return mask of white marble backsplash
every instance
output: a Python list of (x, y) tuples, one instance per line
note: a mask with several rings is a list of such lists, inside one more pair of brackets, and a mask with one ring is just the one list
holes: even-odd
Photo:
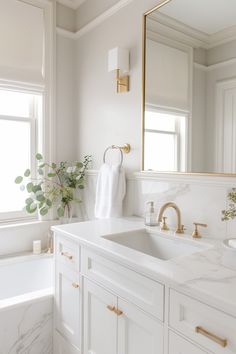
[[(227, 237), (236, 237), (236, 221), (221, 222), (221, 211), (227, 207), (227, 194), (231, 188), (236, 186), (236, 178), (230, 177), (192, 176), (180, 176), (176, 177), (164, 174), (162, 179), (159, 174), (157, 178), (152, 174), (133, 173), (127, 177), (127, 191), (124, 206), (124, 216), (134, 215), (143, 217), (145, 213), (145, 203), (150, 200), (154, 201), (157, 214), (161, 205), (168, 201), (173, 201), (180, 207), (182, 218), (182, 222), (186, 228), (186, 233), (191, 233), (193, 230), (193, 222), (207, 223), (208, 227), (206, 229), (202, 228), (201, 231), (203, 235), (209, 236), (214, 238), (223, 239)], [(96, 170), (88, 173), (85, 192), (83, 198), (83, 202), (80, 206), (82, 219), (94, 219), (94, 214), (95, 192), (97, 175)], [(174, 210), (168, 210), (166, 213), (170, 227), (176, 224)]]
[(52, 297), (34, 302), (30, 302), (8, 308), (0, 309), (0, 354), (52, 354)]

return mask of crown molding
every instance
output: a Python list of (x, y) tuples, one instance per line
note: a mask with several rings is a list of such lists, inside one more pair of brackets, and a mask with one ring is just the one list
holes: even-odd
[(160, 12), (149, 15), (148, 30), (150, 32), (163, 35), (179, 41), (185, 44), (190, 45), (195, 48), (200, 47), (205, 49), (209, 49), (236, 39), (236, 25), (213, 34), (209, 35), (205, 33), (188, 26)]
[(79, 8), (79, 6), (80, 6), (87, 0), (55, 0), (59, 3), (63, 5), (71, 8), (75, 10)]
[(202, 64), (196, 63), (194, 63), (194, 67), (206, 72), (208, 72), (217, 69), (227, 66), (231, 65), (236, 64), (236, 58), (232, 58), (218, 63), (209, 65), (207, 66)]
[(70, 32), (70, 31), (59, 28), (57, 28), (57, 33), (67, 38), (76, 39), (80, 38), (81, 37), (85, 34), (92, 30), (119, 11), (123, 8), (135, 0), (120, 0), (113, 6), (104, 12), (86, 25), (76, 32)]
[(62, 29), (64, 28), (57, 27), (56, 29), (56, 33), (61, 36), (65, 38), (72, 39), (72, 40), (76, 40), (76, 33), (74, 32), (72, 32), (68, 30)]

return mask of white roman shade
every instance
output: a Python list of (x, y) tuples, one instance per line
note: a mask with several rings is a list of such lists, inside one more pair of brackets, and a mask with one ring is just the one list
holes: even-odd
[(148, 39), (147, 44), (146, 71), (146, 103), (162, 106), (175, 108), (183, 110), (188, 110), (188, 98), (189, 76), (189, 60), (188, 53), (173, 47)]
[(44, 69), (44, 32), (45, 28), (44, 21), (44, 10), (29, 3), (18, 0), (0, 0), (0, 79), (19, 81), (23, 81), (36, 84), (42, 84), (44, 81), (43, 75)]

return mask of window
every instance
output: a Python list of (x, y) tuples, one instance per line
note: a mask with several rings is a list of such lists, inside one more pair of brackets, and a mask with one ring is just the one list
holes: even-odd
[(28, 215), (22, 209), (27, 193), (21, 191), (14, 181), (16, 176), (23, 173), (28, 167), (35, 172), (34, 159), (35, 154), (38, 150), (40, 141), (40, 134), (42, 122), (42, 109), (43, 101), (42, 94), (38, 93), (31, 93), (27, 92), (22, 89), (8, 90), (0, 87), (0, 162), (1, 166), (0, 181), (0, 220), (24, 217)]
[(156, 108), (147, 108), (145, 112), (145, 147), (144, 151), (145, 157), (144, 159), (145, 163), (144, 170), (170, 171), (186, 171), (186, 115), (160, 110)]

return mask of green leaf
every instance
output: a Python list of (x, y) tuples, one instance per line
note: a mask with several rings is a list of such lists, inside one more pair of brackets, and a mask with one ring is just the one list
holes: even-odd
[(41, 202), (38, 204), (38, 208), (41, 209), (43, 207), (44, 203), (45, 202)]
[(37, 205), (33, 204), (27, 204), (26, 207), (26, 211), (31, 214), (35, 212), (37, 209)]
[(56, 173), (51, 173), (53, 172), (49, 173), (48, 172), (48, 177), (55, 177), (56, 175)]
[(18, 176), (17, 178), (16, 176), (15, 183), (18, 184), (19, 184), (23, 181), (23, 177), (22, 176)]
[(57, 165), (55, 163), (51, 163), (53, 164), (51, 165), (53, 169), (56, 169)]
[(57, 213), (59, 217), (63, 217), (64, 215), (64, 208), (61, 206), (57, 208)]
[(46, 198), (45, 198), (43, 194), (38, 194), (40, 195), (36, 195), (36, 200), (40, 202), (44, 202)]
[(79, 170), (80, 169), (83, 167), (83, 163), (79, 162), (76, 164), (76, 166)]
[(24, 173), (25, 178), (26, 177), (29, 177), (31, 172), (30, 173), (30, 169), (27, 169)]
[(47, 198), (46, 203), (48, 206), (49, 207), (53, 206), (52, 205), (52, 202), (49, 198), (48, 200)]
[(31, 182), (26, 185), (26, 186), (28, 193), (31, 193), (33, 188), (33, 183)]
[(40, 185), (34, 185), (32, 188), (32, 192), (36, 194), (37, 191), (41, 191), (42, 189)]
[(41, 168), (38, 169), (38, 174), (41, 175), (45, 174), (44, 173), (43, 169)]
[(39, 153), (36, 154), (36, 159), (38, 160), (42, 160), (43, 158), (41, 154)]
[(31, 198), (27, 198), (25, 201), (25, 202), (28, 206), (29, 203), (29, 205), (33, 203), (35, 201)]
[(84, 189), (84, 185), (79, 185), (78, 188), (80, 189)]
[(44, 216), (45, 215), (48, 213), (48, 208), (44, 207), (40, 209), (40, 215)]
[(44, 164), (40, 164), (39, 167), (40, 168), (44, 168), (46, 165), (46, 163), (42, 163)]

